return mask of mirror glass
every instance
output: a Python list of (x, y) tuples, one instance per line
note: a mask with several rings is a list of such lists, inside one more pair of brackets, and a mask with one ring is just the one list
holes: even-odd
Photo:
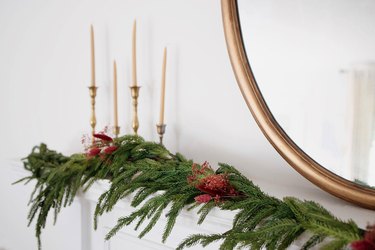
[(368, 187), (375, 187), (375, 0), (238, 0), (238, 11), (244, 44), (250, 65), (263, 96), (275, 119), (292, 140), (315, 161), (334, 173), (344, 178)]

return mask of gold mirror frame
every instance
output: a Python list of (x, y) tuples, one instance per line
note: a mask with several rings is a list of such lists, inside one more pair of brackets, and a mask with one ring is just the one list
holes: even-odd
[(297, 146), (282, 129), (273, 116), (266, 103), (256, 82), (249, 63), (242, 38), (237, 5), (237, 0), (221, 0), (222, 15), (227, 46), (232, 66), (236, 76), (237, 82), (248, 107), (257, 123), (266, 137), (278, 152), (297, 172), (322, 189), (340, 198), (366, 208), (375, 210), (375, 190), (361, 186), (334, 174), (316, 162)]

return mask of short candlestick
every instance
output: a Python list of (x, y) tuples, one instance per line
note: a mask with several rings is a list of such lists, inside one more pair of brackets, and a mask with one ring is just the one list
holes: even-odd
[(157, 132), (159, 136), (159, 142), (162, 146), (163, 144), (163, 136), (165, 132), (166, 128), (166, 124), (158, 124), (156, 126), (157, 128)]

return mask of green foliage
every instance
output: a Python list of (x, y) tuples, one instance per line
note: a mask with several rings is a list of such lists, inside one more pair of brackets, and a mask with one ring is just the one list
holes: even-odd
[(325, 238), (325, 236), (323, 235), (316, 234), (312, 236), (311, 236), (308, 241), (307, 240), (303, 246), (302, 245), (302, 250), (310, 249), (311, 248), (322, 242)]
[(73, 155), (70, 157), (66, 157), (53, 151), (48, 149), (44, 143), (39, 146), (34, 148), (29, 156), (23, 160), (25, 169), (31, 172), (31, 175), (18, 181), (27, 181), (28, 182), (34, 179), (36, 180), (36, 184), (34, 190), (31, 195), (29, 204), (31, 205), (28, 216), (29, 226), (35, 218), (36, 222), (36, 233), (39, 249), (40, 247), (40, 239), (41, 231), (45, 226), (50, 209), (54, 209), (54, 222), (56, 222), (57, 216), (61, 209), (61, 208), (71, 204), (78, 190), (81, 186), (80, 183), (89, 162), (81, 155)]
[(305, 232), (309, 232), (310, 236), (301, 249), (309, 249), (319, 244), (321, 249), (340, 249), (353, 241), (360, 239), (364, 232), (352, 221), (344, 222), (335, 217), (320, 205), (311, 201), (303, 201), (290, 197), (280, 200), (266, 194), (232, 166), (221, 163), (215, 174), (226, 174), (231, 185), (239, 192), (237, 196), (223, 198), (219, 201), (212, 200), (204, 204), (197, 204), (193, 198), (203, 193), (188, 183), (187, 179), (192, 173), (192, 161), (187, 160), (180, 154), (173, 155), (165, 148), (158, 144), (144, 141), (140, 136), (128, 135), (113, 140), (118, 149), (105, 157), (88, 158), (85, 154), (76, 154), (68, 157), (51, 150), (44, 144), (34, 148), (29, 156), (24, 159), (24, 166), (31, 174), (16, 183), (37, 180), (30, 200), (29, 225), (35, 221), (36, 233), (40, 249), (40, 237), (50, 211), (54, 211), (54, 222), (62, 207), (71, 205), (79, 189), (86, 190), (98, 179), (107, 179), (111, 181), (111, 187), (100, 196), (94, 214), (94, 225), (96, 229), (99, 216), (112, 210), (119, 200), (133, 193), (131, 204), (137, 210), (118, 219), (117, 223), (105, 238), (110, 239), (123, 227), (134, 223), (136, 231), (142, 227), (139, 237), (144, 237), (164, 215), (167, 220), (162, 238), (164, 243), (172, 231), (180, 212), (185, 208), (192, 209), (198, 206), (199, 224), (203, 223), (207, 215), (216, 207), (223, 210), (235, 211), (232, 228), (226, 232), (209, 235), (196, 234), (188, 237), (176, 249), (181, 249), (198, 244), (204, 246), (220, 240), (222, 249), (233, 249), (237, 247), (256, 249), (285, 249)]

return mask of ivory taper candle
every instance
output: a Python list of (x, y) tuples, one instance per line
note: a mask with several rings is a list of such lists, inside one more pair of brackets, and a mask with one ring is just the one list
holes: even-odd
[(162, 71), (161, 87), (161, 91), (160, 108), (160, 112), (159, 123), (160, 125), (164, 124), (164, 113), (165, 95), (165, 91), (166, 73), (167, 53), (167, 50), (168, 49), (164, 48), (163, 60)]
[(136, 21), (135, 19), (133, 25), (132, 42), (132, 77), (132, 86), (136, 86), (137, 84), (137, 73), (136, 56)]
[(115, 59), (113, 64), (114, 70), (113, 75), (113, 84), (114, 106), (114, 126), (117, 127), (118, 127), (118, 108), (117, 91), (117, 67)]
[(91, 86), (94, 87), (95, 85), (95, 52), (94, 34), (93, 24), (90, 28), (91, 52)]

